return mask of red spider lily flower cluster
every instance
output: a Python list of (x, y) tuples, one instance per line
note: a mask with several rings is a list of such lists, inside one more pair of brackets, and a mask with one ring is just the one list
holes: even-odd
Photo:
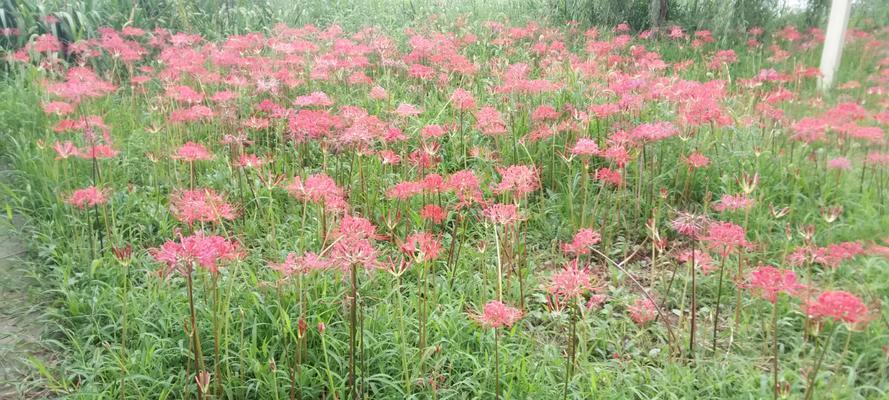
[(522, 312), (515, 308), (507, 305), (499, 301), (494, 300), (485, 304), (481, 313), (470, 313), (471, 318), (481, 325), (487, 328), (504, 328), (512, 326), (522, 318)]
[(328, 210), (333, 211), (345, 211), (347, 207), (344, 190), (337, 186), (334, 180), (325, 174), (316, 174), (310, 176), (304, 180), (298, 176), (294, 178), (292, 183), (285, 188), (290, 194), (300, 201), (322, 205)]
[(795, 272), (787, 270), (781, 270), (771, 266), (760, 266), (751, 271), (746, 283), (742, 283), (742, 287), (748, 288), (761, 297), (772, 303), (777, 302), (778, 294), (783, 293), (794, 296), (806, 287), (797, 281), (797, 277)]
[(196, 189), (192, 190), (184, 190), (178, 191), (172, 194), (170, 200), (170, 210), (178, 221), (191, 225), (196, 222), (206, 222), (219, 223), (225, 220), (232, 220), (237, 218), (238, 214), (235, 208), (224, 200), (222, 196), (218, 194), (212, 189)]
[(418, 232), (408, 236), (405, 242), (401, 246), (401, 251), (410, 258), (419, 263), (433, 260), (437, 258), (442, 248), (440, 240), (428, 232)]
[(735, 224), (728, 222), (714, 222), (708, 225), (707, 233), (701, 238), (707, 245), (710, 249), (718, 251), (721, 257), (725, 257), (732, 252), (739, 249), (745, 248), (751, 245), (746, 239), (746, 234), (743, 228)]
[(313, 271), (325, 270), (330, 266), (329, 261), (312, 252), (307, 252), (300, 256), (292, 252), (287, 254), (286, 259), (279, 263), (268, 263), (269, 267), (279, 272), (285, 277), (289, 277), (295, 274), (304, 274)]
[(380, 237), (376, 234), (376, 227), (367, 219), (361, 217), (346, 214), (342, 218), (339, 225), (335, 231), (329, 258), (332, 265), (346, 271), (353, 265), (359, 265), (366, 269), (375, 269), (380, 267), (377, 250), (372, 242)]
[(159, 247), (150, 249), (149, 252), (156, 261), (166, 264), (166, 268), (162, 271), (164, 276), (176, 270), (183, 274), (191, 273), (193, 266), (200, 266), (215, 274), (221, 262), (236, 260), (245, 256), (240, 244), (235, 241), (230, 241), (218, 235), (206, 235), (201, 231), (189, 236), (181, 237), (178, 242), (170, 240)]
[(867, 321), (869, 317), (868, 308), (858, 297), (848, 292), (839, 290), (841, 291), (827, 291), (823, 292), (815, 299), (806, 301), (803, 306), (804, 312), (812, 318), (819, 319), (830, 319), (836, 322), (841, 322), (853, 324), (859, 324)]
[(579, 230), (575, 235), (571, 243), (563, 243), (561, 246), (562, 251), (567, 254), (575, 256), (586, 255), (591, 253), (590, 247), (600, 242), (601, 240), (601, 235), (596, 231), (590, 228), (585, 228)]
[(631, 319), (639, 326), (644, 326), (657, 317), (657, 309), (655, 304), (648, 298), (637, 298), (632, 305), (627, 307)]
[(69, 196), (66, 200), (67, 203), (81, 209), (83, 209), (103, 204), (108, 200), (108, 191), (103, 189), (99, 189), (93, 186), (76, 190), (72, 193)]

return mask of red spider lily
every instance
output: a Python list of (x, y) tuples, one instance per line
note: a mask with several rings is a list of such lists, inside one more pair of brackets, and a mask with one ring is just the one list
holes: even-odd
[(826, 247), (818, 247), (809, 245), (798, 248), (788, 255), (787, 260), (788, 263), (795, 266), (801, 266), (807, 264), (817, 264), (832, 268), (836, 268), (844, 261), (851, 259), (864, 252), (863, 245), (857, 242), (843, 242), (845, 243), (832, 244)]
[(381, 266), (377, 259), (379, 254), (371, 241), (380, 238), (376, 233), (376, 228), (371, 222), (364, 218), (345, 214), (333, 235), (334, 242), (331, 247), (329, 258), (333, 266), (337, 266), (343, 270), (347, 270), (354, 265), (360, 265), (367, 269), (375, 269)]
[(261, 167), (269, 161), (254, 154), (241, 154), (235, 162), (234, 166), (238, 168), (253, 169)]
[(179, 242), (168, 241), (158, 248), (149, 249), (149, 253), (153, 256), (156, 261), (166, 264), (163, 274), (167, 275), (173, 271), (177, 271), (184, 275), (190, 273), (195, 264), (207, 269), (214, 274), (218, 272), (219, 262), (241, 259), (244, 255), (239, 243), (235, 241), (230, 241), (220, 236), (214, 235), (205, 235), (202, 231), (186, 237), (180, 237)]
[(592, 274), (588, 268), (580, 268), (576, 259), (563, 266), (565, 267), (557, 273), (553, 274), (548, 285), (548, 290), (560, 303), (562, 299), (576, 299), (593, 289), (592, 278)]
[(714, 222), (709, 225), (707, 232), (701, 239), (705, 242), (710, 249), (714, 249), (718, 251), (721, 257), (725, 257), (731, 252), (741, 248), (745, 248), (750, 246), (745, 237), (746, 234), (743, 228), (735, 224), (728, 222)]
[(595, 140), (586, 138), (579, 139), (571, 150), (571, 153), (575, 155), (594, 156), (599, 154), (599, 148)]
[(622, 186), (623, 182), (623, 177), (619, 171), (608, 168), (601, 168), (595, 172), (595, 177), (596, 179), (613, 186), (618, 187)]
[(743, 194), (739, 194), (737, 195), (723, 195), (721, 199), (713, 205), (713, 209), (719, 212), (743, 210), (748, 210), (754, 206), (755, 201)]
[(178, 221), (191, 225), (195, 222), (208, 222), (219, 223), (223, 220), (234, 220), (238, 215), (236, 209), (212, 189), (195, 189), (178, 191), (171, 195), (170, 204), (171, 211)]
[(212, 160), (214, 157), (203, 145), (192, 142), (187, 142), (179, 148), (175, 154), (171, 158), (188, 162), (199, 161), (205, 161)]
[(685, 160), (686, 163), (690, 168), (697, 169), (705, 167), (710, 164), (710, 159), (704, 155), (698, 152), (693, 152), (686, 157)]
[(687, 263), (694, 262), (694, 267), (700, 270), (702, 274), (707, 275), (711, 272), (717, 270), (718, 268), (713, 262), (712, 257), (707, 253), (697, 249), (693, 250), (687, 250), (680, 252), (676, 255), (677, 260), (683, 263)]
[(52, 94), (63, 98), (72, 103), (77, 103), (87, 98), (99, 97), (115, 91), (115, 86), (102, 80), (91, 70), (85, 67), (72, 67), (67, 72), (65, 82), (59, 83), (52, 83), (47, 86), (47, 91)]
[(334, 103), (325, 92), (317, 91), (307, 95), (299, 96), (293, 101), (293, 105), (301, 107), (328, 107), (333, 106)]
[(66, 159), (72, 156), (77, 156), (79, 153), (79, 151), (75, 145), (70, 141), (66, 141), (64, 142), (56, 142), (53, 146), (54, 151), (57, 153), (57, 157), (54, 158), (57, 160)]
[(707, 218), (703, 216), (685, 212), (679, 212), (676, 217), (672, 220), (670, 224), (673, 230), (680, 234), (696, 239), (702, 235), (709, 222)]
[(461, 88), (455, 89), (450, 98), (451, 103), (453, 104), (456, 109), (463, 111), (474, 109), (476, 105), (475, 100), (471, 93)]
[(816, 299), (807, 301), (803, 305), (804, 312), (812, 318), (819, 319), (831, 319), (837, 322), (844, 322), (852, 324), (856, 324), (865, 322), (869, 319), (868, 308), (857, 296), (845, 291), (825, 291), (819, 295)]
[(420, 212), (420, 216), (425, 220), (431, 221), (433, 223), (438, 224), (442, 223), (447, 216), (447, 212), (442, 208), (436, 205), (432, 204), (428, 204), (423, 207)]
[(646, 298), (637, 298), (632, 305), (627, 308), (631, 318), (637, 325), (641, 326), (645, 325), (657, 317), (656, 305), (650, 300)]
[(270, 262), (268, 266), (273, 269), (278, 271), (285, 277), (289, 277), (295, 274), (302, 274), (314, 271), (327, 269), (330, 265), (329, 261), (318, 255), (312, 252), (306, 252), (302, 255), (298, 256), (291, 251), (281, 263), (274, 263)]
[(469, 170), (462, 170), (454, 173), (447, 178), (445, 184), (445, 188), (450, 191), (455, 193), (459, 201), (458, 208), (460, 207), (482, 202), (483, 197), (479, 182), (473, 171)]
[(513, 204), (505, 204), (495, 203), (484, 208), (483, 215), (494, 224), (505, 225), (512, 225), (523, 220), (523, 217), (518, 212), (518, 207)]
[(54, 101), (52, 102), (44, 103), (42, 107), (44, 112), (48, 114), (65, 115), (72, 113), (75, 107), (70, 104), (65, 102)]
[(103, 204), (108, 200), (108, 189), (99, 189), (93, 186), (76, 190), (67, 198), (65, 202), (78, 208), (83, 209)]
[(658, 122), (656, 123), (649, 123), (640, 125), (633, 129), (631, 136), (634, 140), (641, 143), (646, 142), (652, 142), (662, 140), (674, 136), (678, 133), (678, 129), (671, 123), (667, 122)]
[(506, 125), (502, 118), (501, 114), (493, 106), (484, 106), (475, 112), (476, 124), (476, 128), (485, 135), (494, 136), (500, 135), (506, 133)]
[(505, 168), (497, 168), (501, 176), (501, 181), (494, 189), (495, 193), (502, 194), (510, 191), (516, 198), (523, 198), (538, 189), (540, 185), (538, 174), (536, 168), (523, 165), (515, 165)]
[(492, 300), (485, 304), (482, 311), (479, 313), (470, 312), (470, 318), (486, 328), (502, 328), (512, 326), (522, 318), (522, 312), (516, 308), (507, 305), (497, 300)]
[(397, 107), (395, 111), (396, 114), (402, 117), (407, 117), (414, 116), (418, 115), (422, 113), (422, 109), (414, 105), (404, 103), (400, 103)]
[(437, 258), (442, 247), (439, 239), (427, 232), (418, 232), (408, 236), (404, 243), (400, 247), (402, 253), (414, 260), (414, 262), (420, 263), (433, 260)]
[(797, 295), (805, 286), (798, 282), (795, 272), (788, 270), (782, 270), (769, 266), (760, 266), (751, 271), (746, 283), (742, 283), (741, 287), (749, 288), (761, 297), (772, 303), (777, 301), (778, 294), (783, 293), (793, 296)]
[(560, 246), (562, 251), (567, 254), (577, 256), (589, 254), (591, 253), (590, 247), (600, 242), (601, 240), (601, 236), (599, 232), (590, 228), (583, 228), (578, 231), (573, 238), (572, 242), (568, 243), (564, 243)]
[(286, 190), (298, 200), (319, 204), (332, 211), (345, 211), (348, 205), (345, 199), (345, 195), (344, 190), (337, 186), (334, 180), (325, 174), (316, 174), (310, 176), (303, 181), (299, 176), (295, 177), (292, 183), (287, 186)]
[(827, 164), (827, 168), (830, 169), (843, 171), (850, 170), (852, 167), (851, 161), (844, 157), (836, 157), (828, 160)]

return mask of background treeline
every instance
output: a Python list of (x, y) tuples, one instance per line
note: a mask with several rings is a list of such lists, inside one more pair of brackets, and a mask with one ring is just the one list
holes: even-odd
[[(626, 22), (634, 31), (642, 31), (653, 27), (679, 25), (689, 30), (708, 29), (723, 40), (732, 40), (732, 33), (745, 31), (751, 27), (773, 28), (791, 24), (804, 28), (823, 25), (830, 7), (830, 0), (521, 0), (465, 0), (461, 1), (433, 0), (303, 0), (296, 2), (285, 0), (0, 0), (0, 47), (8, 49), (18, 47), (35, 35), (50, 32), (67, 40), (74, 41), (95, 36), (98, 28), (105, 26), (120, 28), (130, 25), (145, 28), (164, 27), (174, 31), (195, 32), (212, 39), (234, 34), (266, 30), (280, 22), (295, 26), (311, 23), (323, 26), (335, 23), (349, 30), (369, 25), (397, 28), (410, 26), (417, 21), (427, 21), (434, 16), (450, 17), (443, 20), (451, 20), (463, 16), (472, 21), (480, 21), (489, 18), (507, 19), (519, 22), (527, 20), (546, 20), (556, 23), (578, 22), (581, 27), (595, 26), (610, 27)], [(866, 27), (889, 17), (889, 2), (882, 0), (855, 0), (852, 25)]]

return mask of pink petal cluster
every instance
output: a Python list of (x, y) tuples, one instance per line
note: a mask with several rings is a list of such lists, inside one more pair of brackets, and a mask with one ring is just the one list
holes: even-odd
[(499, 328), (510, 327), (520, 320), (522, 316), (522, 312), (515, 308), (507, 305), (499, 301), (494, 300), (485, 304), (481, 313), (477, 314), (471, 314), (470, 317), (483, 326), (490, 328)]
[(572, 242), (568, 243), (564, 243), (560, 246), (562, 251), (567, 254), (577, 256), (589, 254), (591, 253), (590, 247), (600, 242), (601, 241), (601, 237), (600, 233), (590, 228), (583, 228), (578, 231), (573, 238)]
[(501, 182), (495, 186), (494, 191), (499, 194), (510, 192), (517, 198), (523, 198), (538, 189), (540, 185), (538, 174), (536, 168), (524, 165), (514, 165), (506, 168), (498, 168), (501, 178)]
[(327, 175), (322, 173), (309, 176), (305, 181), (299, 176), (295, 177), (292, 183), (285, 188), (292, 196), (301, 201), (319, 204), (331, 211), (345, 211), (348, 205), (345, 199), (345, 193), (342, 188), (336, 185), (335, 181)]
[(771, 266), (759, 266), (750, 273), (747, 283), (741, 285), (750, 289), (755, 293), (772, 303), (777, 301), (778, 294), (783, 293), (793, 296), (805, 287), (798, 282), (795, 272), (788, 270), (781, 270)]
[(198, 265), (208, 270), (212, 273), (217, 273), (219, 262), (239, 259), (243, 257), (242, 249), (239, 243), (235, 241), (230, 241), (220, 236), (214, 235), (205, 235), (202, 231), (186, 237), (180, 237), (180, 242), (168, 241), (158, 248), (149, 249), (149, 253), (153, 256), (156, 261), (166, 264), (165, 275), (175, 270), (185, 275), (192, 271), (193, 266)]
[(816, 299), (808, 301), (803, 305), (805, 313), (814, 319), (832, 319), (837, 322), (858, 323), (866, 322), (869, 317), (867, 306), (856, 296), (846, 291), (825, 291), (819, 295)]
[(92, 207), (97, 205), (104, 204), (107, 200), (107, 190), (99, 189), (93, 186), (76, 190), (66, 199), (66, 203), (67, 203), (81, 209)]
[(231, 204), (226, 202), (222, 196), (218, 194), (212, 189), (206, 188), (198, 189), (177, 191), (171, 195), (170, 204), (171, 211), (177, 220), (190, 225), (196, 222), (206, 222), (219, 223), (225, 220), (234, 220), (238, 215), (236, 209)]
[(637, 298), (632, 305), (628, 306), (628, 311), (632, 320), (638, 325), (641, 326), (645, 325), (657, 317), (657, 312), (656, 305), (650, 300), (646, 298)]

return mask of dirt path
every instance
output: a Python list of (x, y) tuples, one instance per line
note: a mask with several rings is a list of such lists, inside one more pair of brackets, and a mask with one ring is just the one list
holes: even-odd
[(20, 222), (17, 218), (10, 222), (4, 215), (0, 221), (0, 399), (37, 398), (41, 396), (34, 391), (33, 373), (28, 363), (28, 357), (40, 357), (40, 348), (39, 343), (41, 328), (37, 303), (31, 300), (33, 292), (28, 289), (34, 282), (24, 271), (26, 265), (21, 261), (25, 253), (25, 244), (17, 235)]

